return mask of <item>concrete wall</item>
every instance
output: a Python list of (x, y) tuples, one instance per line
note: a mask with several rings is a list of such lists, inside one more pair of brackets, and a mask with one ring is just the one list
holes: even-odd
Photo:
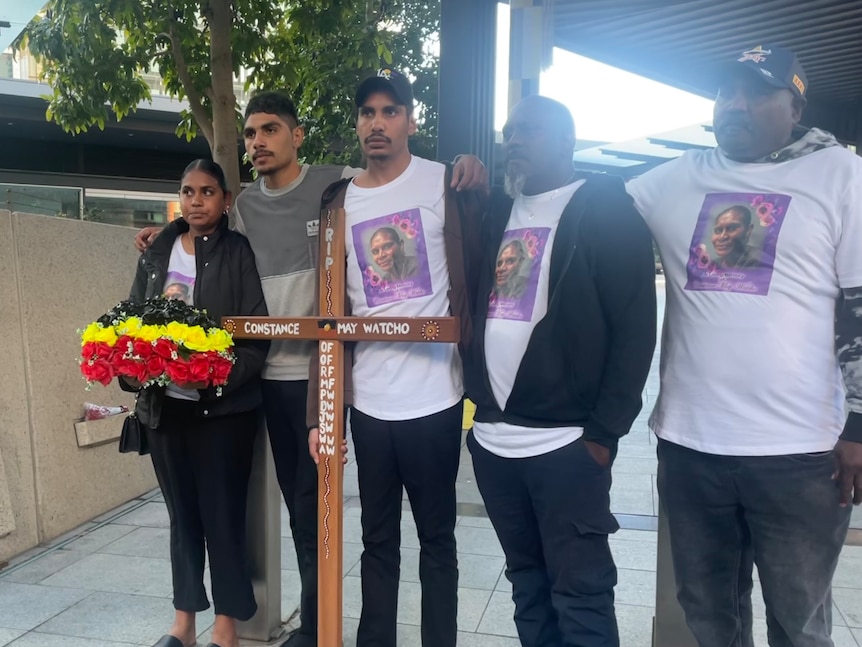
[(149, 458), (117, 453), (117, 442), (104, 442), (119, 435), (123, 415), (102, 423), (94, 436), (99, 440), (88, 446), (79, 446), (79, 439), (88, 435), (75, 432), (75, 422), (81, 419), (83, 402), (133, 405), (133, 398), (115, 386), (95, 386), (89, 393), (76, 365), (80, 344), (77, 331), (128, 295), (137, 257), (132, 242), (134, 230), (123, 227), (0, 211), (0, 329), (3, 338), (0, 377), (0, 559), (5, 559), (58, 535), (156, 486)]

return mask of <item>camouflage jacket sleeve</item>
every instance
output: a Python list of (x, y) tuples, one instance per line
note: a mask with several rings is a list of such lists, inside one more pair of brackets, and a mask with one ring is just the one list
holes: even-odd
[(843, 374), (847, 396), (847, 403), (850, 412), (841, 437), (845, 441), (862, 442), (862, 287), (844, 288), (836, 312), (836, 345), (840, 366)]

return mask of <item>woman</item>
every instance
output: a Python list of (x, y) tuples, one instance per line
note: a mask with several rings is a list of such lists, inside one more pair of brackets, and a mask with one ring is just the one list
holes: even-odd
[[(195, 613), (210, 607), (203, 583), (205, 545), (209, 555), (215, 616), (211, 647), (238, 647), (235, 620), (248, 620), (257, 611), (245, 551), (246, 497), (257, 425), (257, 410), (261, 402), (260, 377), (269, 342), (238, 340), (234, 349), (237, 361), (220, 396), (200, 384), (140, 389), (136, 409), (141, 422), (149, 428), (148, 438), (154, 468), (169, 511), (175, 619), (170, 631), (153, 647), (188, 647), (196, 643)], [(246, 237), (228, 229), (227, 213), (231, 199), (221, 166), (202, 158), (191, 163), (184, 171), (180, 192), (182, 217), (169, 224), (140, 259), (130, 299), (138, 302), (161, 295), (180, 298), (219, 321), (222, 316), (266, 316), (267, 311), (253, 255)], [(140, 387), (124, 379), (126, 389)]]

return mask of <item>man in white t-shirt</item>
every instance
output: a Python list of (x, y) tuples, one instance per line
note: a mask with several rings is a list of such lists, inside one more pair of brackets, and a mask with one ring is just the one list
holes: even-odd
[(573, 172), (574, 122), (566, 106), (545, 97), (530, 96), (513, 108), (503, 130), (507, 192), (494, 190), (480, 237), (482, 244), (477, 270), (473, 339), (465, 365), (468, 395), (477, 405), (474, 426), (467, 439), (480, 492), (506, 556), (506, 576), (512, 583), (516, 627), (523, 647), (617, 647), (620, 640), (613, 606), (616, 571), (607, 536), (619, 527), (610, 510), (611, 466), (619, 438), (626, 434), (642, 407), (641, 396), (655, 347), (656, 303), (652, 239), (618, 176), (579, 177)]
[[(363, 546), (361, 568), (363, 605), (357, 635), (357, 647), (396, 647), (396, 623), (400, 562), (402, 489), (407, 490), (420, 544), (419, 571), (422, 593), (421, 643), (425, 647), (455, 647), (457, 634), (457, 558), (454, 531), (456, 516), (455, 484), (460, 456), (463, 389), (461, 363), (456, 343), (359, 342), (345, 360), (348, 371), (345, 399), (351, 405), (350, 420), (358, 470)], [(463, 342), (470, 311), (466, 305), (463, 247), (456, 229), (479, 221), (479, 214), (468, 214), (465, 205), (470, 198), (447, 189), (447, 166), (410, 155), (407, 138), (416, 130), (411, 82), (394, 70), (383, 70), (360, 84), (356, 94), (356, 130), (368, 163), (365, 171), (328, 189), (323, 200), (326, 208), (344, 208), (347, 263), (346, 290), (348, 311), (354, 316), (423, 317), (460, 316)], [(316, 392), (309, 395), (309, 448), (316, 461), (318, 448)], [(384, 238), (396, 244), (383, 250), (381, 244)], [(387, 233), (395, 233), (400, 240), (396, 243)], [(317, 384), (312, 374), (310, 390)]]
[[(628, 189), (659, 245), (667, 283), (667, 306), (662, 345), (660, 394), (649, 424), (659, 438), (658, 490), (668, 519), (679, 600), (700, 647), (752, 646), (752, 569), (757, 564), (765, 602), (771, 647), (831, 647), (831, 581), (847, 531), (851, 502), (862, 502), (862, 251), (862, 160), (840, 146), (830, 133), (799, 128), (808, 82), (795, 54), (778, 46), (759, 45), (735, 56), (722, 70), (713, 120), (718, 149), (688, 152), (629, 183)], [(737, 236), (735, 261), (730, 263), (731, 234)], [(850, 414), (845, 413), (845, 385)]]

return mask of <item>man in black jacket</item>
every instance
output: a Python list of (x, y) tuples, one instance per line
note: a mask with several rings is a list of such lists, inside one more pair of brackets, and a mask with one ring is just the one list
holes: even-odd
[[(610, 511), (611, 466), (619, 438), (626, 434), (642, 406), (641, 395), (655, 346), (656, 314), (652, 239), (619, 178), (604, 176), (578, 178), (573, 171), (574, 123), (566, 107), (552, 100), (534, 95), (515, 106), (503, 131), (507, 195), (496, 190), (483, 226), (483, 248), (475, 282), (474, 338), (466, 368), (468, 396), (477, 404), (475, 423), (467, 442), (473, 457), (477, 483), (507, 558), (507, 578), (512, 582), (516, 624), (523, 647), (615, 647), (620, 645), (613, 604), (616, 572), (607, 536), (619, 528)], [(517, 270), (525, 288), (507, 296), (495, 289), (497, 257), (513, 243), (527, 253)]]

